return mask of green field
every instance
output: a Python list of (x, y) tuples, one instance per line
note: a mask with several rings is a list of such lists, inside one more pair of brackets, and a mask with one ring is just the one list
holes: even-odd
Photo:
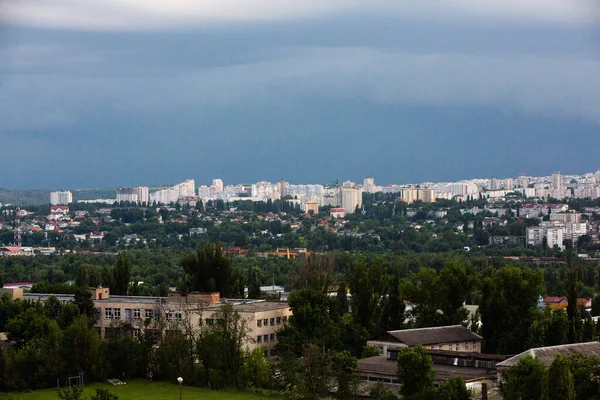
[[(94, 394), (96, 388), (107, 388), (111, 391), (119, 396), (119, 400), (175, 400), (179, 399), (179, 386), (175, 384), (161, 383), (156, 383), (138, 380), (134, 382), (130, 382), (125, 385), (115, 386), (108, 384), (96, 384), (86, 385), (84, 389), (84, 398), (89, 399), (90, 395)], [(223, 400), (229, 399), (238, 400), (279, 399), (281, 397), (254, 394), (246, 392), (222, 391), (212, 391), (207, 389), (192, 387), (188, 387), (184, 385), (182, 388), (182, 399)], [(48, 390), (42, 390), (26, 393), (0, 393), (0, 399), (5, 400), (58, 400), (57, 389), (50, 389)]]

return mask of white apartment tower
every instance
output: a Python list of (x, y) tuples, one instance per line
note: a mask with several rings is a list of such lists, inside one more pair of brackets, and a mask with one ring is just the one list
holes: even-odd
[(69, 191), (55, 191), (50, 193), (50, 204), (53, 205), (67, 205), (71, 203), (72, 203), (72, 193)]
[(358, 187), (354, 186), (343, 186), (341, 189), (341, 207), (345, 209), (347, 213), (354, 213), (357, 207), (360, 208), (362, 207), (362, 189)]
[(224, 185), (222, 180), (220, 179), (213, 179), (212, 184), (213, 189), (214, 187), (214, 193), (217, 194), (221, 193), (223, 191)]
[(551, 183), (551, 187), (559, 191), (562, 190), (563, 186), (563, 182), (562, 175), (560, 172), (555, 172), (552, 174)]
[(142, 187), (136, 187), (138, 199), (137, 200), (140, 204), (144, 204), (148, 205), (149, 201), (149, 188), (144, 186)]

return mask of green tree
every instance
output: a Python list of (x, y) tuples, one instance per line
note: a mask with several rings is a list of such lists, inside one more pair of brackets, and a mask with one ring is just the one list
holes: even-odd
[(545, 366), (539, 359), (528, 354), (520, 360), (517, 364), (501, 372), (500, 389), (502, 395), (505, 400), (521, 400), (525, 399), (532, 400), (537, 400), (541, 399), (545, 372)]
[(581, 342), (582, 336), (582, 329), (581, 316), (577, 299), (581, 284), (579, 280), (579, 265), (573, 262), (572, 250), (569, 250), (567, 255), (568, 271), (567, 296), (567, 315), (569, 322), (569, 343), (576, 343)]
[(103, 388), (97, 388), (94, 395), (91, 396), (90, 400), (117, 400), (119, 399), (117, 395), (115, 393), (111, 392), (107, 389)]
[(571, 369), (573, 377), (577, 400), (596, 400), (600, 399), (600, 376), (600, 357), (594, 356), (587, 357), (581, 354), (577, 354), (570, 357)]
[(337, 389), (335, 392), (335, 397), (342, 399), (348, 399), (356, 397), (356, 378), (354, 374), (357, 364), (357, 359), (351, 355), (349, 351), (341, 351), (332, 355), (332, 370), (333, 370), (337, 385)]
[(435, 373), (432, 369), (433, 362), (430, 356), (422, 346), (417, 346), (403, 349), (399, 351), (398, 356), (397, 375), (401, 384), (400, 392), (405, 399), (415, 398), (429, 391), (433, 386), (433, 382)]
[(203, 246), (198, 243), (196, 253), (185, 254), (182, 259), (182, 264), (187, 277), (187, 286), (190, 291), (211, 292), (220, 292), (222, 297), (231, 297), (235, 290), (232, 275), (232, 263), (231, 258), (225, 255), (219, 241), (214, 245), (208, 242)]
[(542, 400), (549, 400), (557, 399), (566, 400), (575, 400), (576, 398), (573, 375), (570, 368), (571, 367), (569, 359), (561, 355), (557, 355), (547, 371), (542, 390)]
[(84, 399), (83, 394), (83, 388), (80, 386), (72, 386), (72, 387), (60, 389), (58, 391), (58, 397), (62, 400), (82, 400)]
[(471, 392), (467, 389), (465, 381), (462, 377), (457, 376), (448, 379), (441, 383), (438, 387), (433, 390), (433, 395), (430, 397), (435, 400), (471, 400)]
[(494, 270), (489, 268), (484, 272), (481, 285), (482, 299), (480, 306), (482, 323), (482, 333), (485, 340), (485, 351), (490, 352), (496, 352), (504, 354), (514, 354), (523, 351), (534, 313), (537, 307), (537, 302), (542, 290), (543, 281), (541, 272), (533, 270), (526, 270), (509, 266)]
[(250, 267), (248, 274), (248, 298), (253, 299), (259, 299), (262, 295), (260, 283), (260, 270), (254, 267)]
[(126, 253), (119, 253), (117, 261), (113, 271), (113, 277), (111, 290), (111, 294), (120, 295), (127, 295), (129, 290), (129, 286), (131, 281), (131, 261)]
[(268, 388), (270, 385), (270, 366), (267, 360), (265, 359), (263, 351), (259, 346), (251, 351), (245, 356), (242, 368), (240, 374), (241, 381), (244, 386), (254, 389), (261, 388)]
[(81, 315), (85, 316), (90, 324), (90, 328), (94, 324), (95, 320), (95, 306), (90, 291), (84, 289), (78, 288), (74, 295), (73, 302), (78, 308)]

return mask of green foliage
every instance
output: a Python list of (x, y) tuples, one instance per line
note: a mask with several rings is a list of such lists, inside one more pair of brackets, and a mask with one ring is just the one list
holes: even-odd
[(470, 391), (466, 387), (465, 382), (463, 378), (456, 376), (448, 379), (441, 383), (438, 387), (433, 390), (433, 395), (430, 397), (435, 400), (471, 400), (471, 395)]
[(83, 398), (83, 390), (81, 386), (73, 386), (69, 388), (58, 389), (58, 397), (62, 400), (82, 400)]
[(182, 262), (184, 270), (187, 275), (187, 286), (189, 291), (212, 292), (220, 292), (222, 297), (241, 297), (239, 290), (239, 286), (236, 287), (232, 265), (232, 260), (224, 254), (221, 244), (218, 242), (214, 245), (208, 243), (202, 246), (199, 243), (195, 254), (191, 253), (183, 255)]
[(435, 374), (432, 369), (433, 362), (426, 350), (421, 346), (417, 346), (401, 349), (398, 354), (398, 358), (397, 375), (401, 384), (400, 392), (404, 398), (409, 399), (422, 395), (428, 391), (433, 387), (433, 380)]
[(95, 395), (94, 395), (89, 399), (92, 400), (117, 400), (120, 398), (114, 393), (113, 393), (107, 389), (103, 388), (97, 388), (96, 391)]
[(561, 355), (558, 355), (551, 364), (546, 374), (542, 390), (542, 400), (548, 400), (557, 399), (572, 400), (576, 400), (576, 395), (573, 375), (570, 368), (570, 363), (569, 359)]
[(369, 393), (369, 399), (376, 400), (397, 400), (398, 398), (395, 393), (386, 387), (382, 382), (378, 382), (371, 390)]
[(110, 288), (111, 294), (120, 295), (128, 295), (129, 287), (131, 279), (131, 262), (127, 254), (124, 253), (120, 253), (113, 271), (113, 276)]
[(481, 287), (483, 297), (480, 307), (482, 322), (482, 332), (485, 339), (485, 351), (490, 352), (495, 352), (503, 354), (513, 354), (521, 352), (527, 340), (528, 331), (532, 321), (532, 315), (537, 306), (537, 302), (542, 290), (542, 276), (540, 272), (532, 270), (526, 270), (514, 267), (504, 267), (497, 270), (488, 269), (484, 272)]
[(264, 356), (264, 354), (261, 348), (255, 348), (245, 356), (242, 368), (240, 374), (240, 378), (243, 385), (249, 388), (268, 388), (270, 385), (270, 366)]
[(521, 399), (537, 400), (541, 399), (545, 372), (544, 364), (537, 358), (527, 355), (521, 359), (519, 363), (501, 372), (500, 387), (502, 395), (505, 400), (523, 400)]

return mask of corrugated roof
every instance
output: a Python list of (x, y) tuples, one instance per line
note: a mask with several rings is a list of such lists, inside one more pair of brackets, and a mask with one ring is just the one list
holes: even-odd
[(531, 355), (540, 360), (547, 367), (549, 367), (556, 357), (557, 355), (570, 356), (580, 354), (587, 356), (600, 356), (600, 342), (588, 342), (584, 343), (580, 343), (554, 346), (535, 348), (526, 351), (510, 358), (496, 365), (499, 368), (508, 368), (518, 363), (521, 359), (527, 355)]
[(414, 329), (390, 331), (387, 333), (408, 346), (424, 345), (442, 343), (450, 343), (472, 341), (479, 341), (483, 338), (461, 325), (453, 325), (451, 326), (446, 326)]

